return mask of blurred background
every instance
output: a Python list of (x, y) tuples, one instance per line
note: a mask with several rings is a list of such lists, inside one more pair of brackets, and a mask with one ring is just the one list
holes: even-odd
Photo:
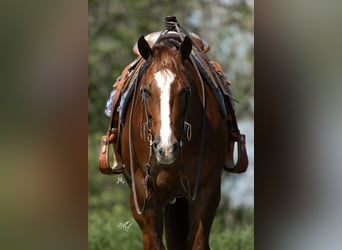
[[(240, 129), (247, 137), (247, 147), (250, 164), (246, 173), (239, 175), (235, 175), (224, 172), (222, 176), (222, 199), (214, 223), (211, 239), (212, 249), (253, 249), (254, 239), (254, 0), (207, 0), (171, 1), (163, 0), (159, 1), (135, 0), (122, 1), (114, 0), (88, 0), (88, 168), (88, 243), (89, 249), (141, 249), (141, 239), (140, 230), (131, 215), (129, 203), (129, 190), (126, 184), (121, 182), (120, 176), (103, 176), (97, 169), (97, 160), (99, 149), (100, 136), (105, 133), (108, 125), (108, 119), (104, 113), (104, 107), (116, 78), (120, 75), (123, 68), (136, 58), (132, 51), (133, 45), (141, 35), (164, 29), (164, 16), (175, 15), (182, 26), (204, 38), (212, 47), (208, 54), (209, 58), (220, 63), (227, 78), (232, 82), (231, 89), (238, 102), (235, 107)], [(134, 223), (126, 230), (121, 226), (125, 224)]]

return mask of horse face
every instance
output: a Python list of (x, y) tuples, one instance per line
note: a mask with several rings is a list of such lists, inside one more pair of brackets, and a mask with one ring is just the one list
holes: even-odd
[(145, 76), (145, 83), (142, 87), (143, 99), (145, 103), (145, 108), (148, 116), (151, 121), (151, 127), (153, 139), (153, 150), (157, 161), (159, 165), (171, 165), (176, 161), (180, 147), (179, 142), (184, 125), (184, 121), (188, 103), (187, 99), (190, 87), (185, 77), (184, 72), (181, 68), (184, 62), (190, 55), (192, 48), (192, 43), (190, 38), (186, 36), (180, 46), (179, 51), (175, 51), (175, 47), (163, 47), (162, 45), (157, 49), (152, 50), (142, 35), (138, 42), (139, 51), (142, 57), (146, 60), (152, 60), (152, 64), (157, 64), (158, 66), (152, 68)]
[(158, 71), (153, 74), (153, 80), (142, 86), (141, 91), (144, 96), (146, 111), (150, 119), (153, 139), (152, 147), (157, 161), (159, 165), (171, 165), (176, 161), (179, 151), (179, 144), (180, 138), (183, 132), (184, 121), (188, 103), (189, 86), (185, 84), (183, 78), (177, 75), (171, 70), (166, 68)]

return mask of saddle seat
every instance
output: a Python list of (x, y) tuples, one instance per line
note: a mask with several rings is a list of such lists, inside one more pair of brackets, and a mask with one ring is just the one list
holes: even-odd
[[(210, 46), (209, 43), (202, 38), (197, 35), (197, 34), (190, 32), (191, 37), (202, 50), (206, 53), (210, 50)], [(157, 31), (159, 32), (154, 32), (146, 35), (145, 37), (144, 35), (145, 40), (149, 43), (150, 47), (152, 47), (161, 35), (162, 31)], [(175, 38), (177, 39), (179, 38), (179, 34), (175, 31), (167, 31), (169, 32), (163, 36), (166, 37), (171, 38)], [(132, 48), (134, 54), (138, 56), (140, 56), (140, 54), (138, 48), (137, 41)]]

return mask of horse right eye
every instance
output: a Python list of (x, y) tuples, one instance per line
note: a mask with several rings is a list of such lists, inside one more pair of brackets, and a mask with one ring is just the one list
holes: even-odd
[(142, 87), (140, 91), (143, 96), (146, 97), (150, 96), (150, 92), (149, 91), (146, 87)]
[(147, 93), (148, 92), (146, 88), (145, 87), (141, 87), (140, 92), (142, 93), (140, 94)]

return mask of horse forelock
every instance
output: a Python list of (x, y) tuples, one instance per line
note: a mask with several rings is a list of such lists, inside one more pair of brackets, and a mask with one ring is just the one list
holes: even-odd
[(181, 74), (182, 64), (180, 59), (179, 52), (175, 46), (175, 45), (171, 43), (166, 40), (167, 41), (162, 41), (157, 44), (152, 48), (153, 54), (153, 55), (150, 67), (153, 72), (157, 72), (164, 69), (168, 69), (175, 73), (179, 76)]

